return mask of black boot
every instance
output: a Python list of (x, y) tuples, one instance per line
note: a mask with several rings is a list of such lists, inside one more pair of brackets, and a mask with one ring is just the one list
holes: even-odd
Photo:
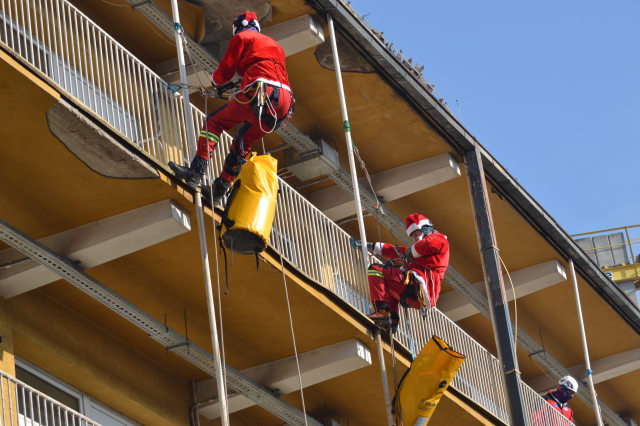
[(184, 179), (186, 183), (192, 186), (197, 187), (201, 182), (207, 166), (207, 161), (202, 158), (196, 155), (191, 163), (190, 167), (181, 166), (173, 162), (169, 162), (168, 164), (177, 177)]
[(368, 315), (368, 318), (379, 324), (384, 324), (388, 325), (392, 323), (389, 308), (388, 303), (381, 301), (375, 301), (376, 312), (372, 313), (373, 314)]
[(222, 199), (227, 193), (231, 183), (219, 177), (214, 180), (213, 185), (209, 188), (207, 188), (208, 195), (212, 193), (213, 194), (212, 201), (212, 205), (218, 205), (222, 207)]

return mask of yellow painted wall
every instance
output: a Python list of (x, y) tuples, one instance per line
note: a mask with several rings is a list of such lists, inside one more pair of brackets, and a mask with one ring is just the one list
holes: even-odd
[[(2, 312), (13, 317), (14, 347), (18, 355), (137, 421), (149, 425), (189, 425), (189, 409), (191, 402), (189, 384), (162, 368), (119, 340), (85, 319), (69, 310), (40, 291), (33, 291), (5, 301)], [(136, 330), (140, 339), (148, 339), (145, 333)]]

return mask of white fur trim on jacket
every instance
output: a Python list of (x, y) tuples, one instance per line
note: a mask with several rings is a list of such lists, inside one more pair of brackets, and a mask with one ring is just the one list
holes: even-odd
[(378, 242), (374, 244), (374, 254), (376, 254), (382, 256), (382, 252), (383, 244), (385, 243)]
[(410, 271), (418, 282), (419, 282), (422, 287), (425, 298), (425, 302), (428, 308), (431, 308), (431, 304), (426, 281), (415, 271), (411, 270), (413, 271)]
[(411, 252), (414, 258), (418, 258), (423, 256), (417, 252), (415, 248), (416, 242), (411, 248)]
[(412, 223), (407, 229), (407, 235), (410, 236), (414, 231), (422, 228), (422, 226), (433, 226), (431, 221), (428, 219), (423, 219), (425, 220), (421, 220), (418, 224)]

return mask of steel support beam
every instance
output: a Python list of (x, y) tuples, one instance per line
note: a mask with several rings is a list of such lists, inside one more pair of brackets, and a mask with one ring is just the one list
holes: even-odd
[(474, 149), (466, 152), (466, 170), (483, 270), (489, 301), (491, 315), (499, 358), (502, 365), (502, 375), (505, 386), (509, 412), (510, 424), (516, 426), (527, 426), (527, 420), (520, 383), (520, 374), (518, 367), (515, 350), (515, 345), (502, 273), (486, 183), (480, 155), (478, 151)]
[[(0, 218), (0, 240), (34, 260), (40, 263), (88, 295), (144, 331), (164, 348), (172, 346), (176, 348), (173, 352), (208, 374), (216, 378), (215, 360), (213, 355), (145, 312), (94, 278), (79, 269), (70, 261), (23, 233)], [(276, 396), (271, 390), (257, 383), (230, 366), (225, 364), (227, 382), (228, 388), (243, 395), (292, 426), (306, 426), (304, 425), (323, 426), (318, 421), (309, 416), (305, 418), (303, 412)]]

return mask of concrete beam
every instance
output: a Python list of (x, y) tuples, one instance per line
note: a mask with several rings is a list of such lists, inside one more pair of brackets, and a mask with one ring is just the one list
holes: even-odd
[[(594, 384), (600, 383), (628, 373), (640, 369), (640, 348), (602, 358), (591, 362), (591, 367), (593, 371), (593, 378)], [(557, 386), (557, 381), (548, 377), (547, 375), (542, 375), (526, 381), (536, 392), (544, 392)], [(581, 364), (568, 368), (572, 376), (586, 384), (587, 381), (586, 368), (585, 364)]]
[[(299, 355), (299, 360), (303, 386), (305, 388), (313, 385), (371, 365), (371, 354), (367, 346), (357, 339), (353, 339), (307, 352)], [(295, 357), (294, 356), (244, 370), (241, 373), (280, 395), (291, 393), (300, 389)], [(215, 400), (209, 404), (199, 408), (199, 413), (209, 419), (215, 419), (220, 417), (219, 405), (216, 400), (217, 394), (217, 385), (214, 378), (197, 383), (197, 392), (199, 401)], [(252, 400), (238, 394), (231, 394), (228, 399), (230, 414), (256, 404)]]
[[(458, 163), (452, 155), (447, 153), (382, 172), (370, 176), (377, 196), (382, 198), (385, 203), (400, 198), (458, 177), (461, 175)], [(338, 220), (356, 214), (355, 203), (353, 198), (337, 185), (323, 190), (310, 193), (310, 201), (332, 220)], [(359, 179), (360, 184), (368, 186), (366, 178)]]
[[(519, 298), (559, 283), (566, 280), (566, 273), (564, 268), (557, 260), (553, 260), (512, 272), (510, 274), (515, 289), (516, 297)], [(453, 321), (457, 321), (466, 318), (479, 312), (469, 301), (466, 297), (456, 291), (451, 291), (440, 296), (437, 302), (438, 308), (448, 316)], [(508, 301), (513, 301), (513, 294), (508, 276), (505, 273), (503, 276)], [(473, 284), (482, 294), (486, 296), (486, 286), (484, 281)]]
[[(188, 212), (170, 199), (153, 204), (44, 238), (38, 241), (71, 261), (79, 261), (81, 269), (88, 269), (156, 244), (184, 233), (190, 231), (190, 217)], [(29, 261), (12, 267), (0, 270), (0, 295), (9, 298), (59, 280), (61, 278), (37, 262)], [(14, 249), (0, 250), (0, 265), (6, 265), (24, 258), (23, 254)]]
[(157, 170), (132, 150), (128, 150), (123, 144), (112, 137), (110, 133), (106, 131), (74, 106), (62, 99), (46, 112), (47, 123), (52, 134), (73, 154), (88, 167), (95, 172), (105, 177), (123, 179), (153, 179), (160, 178)]
[[(266, 35), (278, 42), (284, 51), (286, 57), (318, 45), (325, 41), (322, 27), (312, 16), (307, 14), (263, 29), (262, 34)], [(173, 84), (180, 83), (180, 78), (177, 58), (156, 65), (156, 72), (166, 81)], [(209, 86), (211, 76), (206, 74), (198, 67), (197, 76), (187, 56), (187, 80), (189, 85), (200, 86), (199, 78), (201, 82)], [(229, 39), (216, 44), (204, 45), (218, 60), (222, 59), (228, 47)], [(197, 90), (192, 88), (191, 93)]]

